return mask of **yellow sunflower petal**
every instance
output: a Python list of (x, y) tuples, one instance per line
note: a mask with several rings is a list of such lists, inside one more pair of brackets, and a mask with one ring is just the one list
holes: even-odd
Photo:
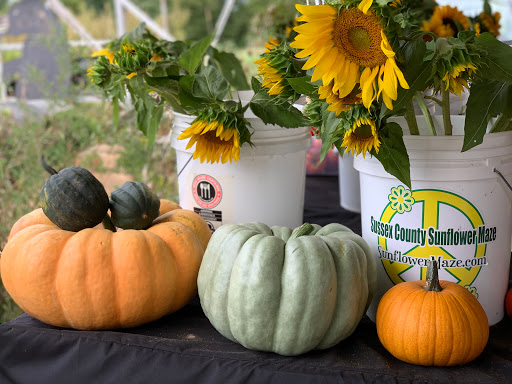
[(373, 0), (362, 0), (359, 5), (358, 7), (364, 14), (368, 14), (367, 13), (369, 9), (373, 3)]
[(388, 109), (393, 110), (393, 106), (392, 101), (395, 100), (396, 100), (396, 98), (392, 100), (387, 94), (383, 93), (382, 96), (382, 98), (385, 104)]
[(196, 142), (198, 138), (196, 137), (198, 136), (192, 136), (187, 144), (186, 149), (190, 149)]
[(387, 60), (384, 67), (382, 79), (383, 79), (383, 85), (385, 94), (392, 99), (396, 101), (397, 95), (397, 86), (398, 84), (391, 61)]
[(332, 47), (325, 45), (327, 46), (324, 46), (319, 50), (315, 53), (311, 55), (302, 68), (303, 70), (307, 70), (312, 68), (316, 66), (324, 57), (324, 55), (328, 54), (328, 52), (336, 48)]
[(388, 58), (391, 58), (395, 56), (395, 53), (392, 48), (386, 36), (383, 31), (382, 29), (381, 32), (381, 39), (382, 37), (381, 44), (381, 49)]
[(322, 61), (318, 64), (313, 73), (312, 78), (312, 82), (322, 79), (324, 85), (328, 84), (336, 77), (338, 73), (342, 71), (346, 61), (344, 57), (335, 49), (332, 49), (324, 56)]
[[(363, 105), (367, 108), (369, 108), (373, 101), (376, 97), (375, 86), (375, 80), (380, 68), (376, 67), (372, 70), (367, 67), (361, 76), (362, 94)], [(363, 75), (365, 76), (363, 81)]]
[(329, 5), (310, 5), (296, 4), (295, 6), (298, 11), (302, 14), (311, 17), (324, 17), (327, 15), (336, 15), (337, 9)]
[(391, 58), (387, 60), (390, 61), (391, 61), (392, 67), (401, 87), (405, 89), (409, 89), (409, 86), (402, 72), (398, 67), (394, 59)]
[(298, 26), (294, 28), (295, 31), (300, 34), (307, 35), (321, 35), (326, 33), (325, 23), (306, 23)]
[(289, 45), (293, 48), (302, 49), (302, 50), (294, 55), (298, 58), (304, 58), (309, 56), (317, 51), (318, 51), (318, 47), (322, 47), (333, 43), (330, 43), (331, 37), (328, 35), (324, 36), (317, 36), (309, 42), (305, 41), (303, 42), (300, 40), (296, 40)]

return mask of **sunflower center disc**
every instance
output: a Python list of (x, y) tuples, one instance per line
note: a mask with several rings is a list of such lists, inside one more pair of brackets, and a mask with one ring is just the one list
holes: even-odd
[(354, 63), (360, 67), (366, 67), (373, 68), (385, 64), (387, 59), (381, 48), (381, 31), (383, 27), (380, 23), (380, 19), (371, 12), (366, 15), (357, 8), (349, 8), (341, 11), (334, 23), (333, 34), (333, 41), (338, 49), (350, 62)]
[(350, 42), (356, 49), (361, 50), (366, 50), (370, 48), (371, 44), (371, 38), (367, 30), (361, 27), (356, 27), (351, 29), (350, 29), (348, 33), (348, 37)]
[(453, 19), (449, 18), (443, 18), (442, 21), (443, 24), (448, 26), (452, 29), (454, 36), (457, 36), (459, 29), (457, 26), (456, 22)]
[(369, 138), (373, 136), (372, 129), (372, 128), (370, 125), (364, 124), (355, 129), (354, 132), (361, 140), (364, 140)]
[(227, 142), (223, 140), (217, 136), (216, 137), (216, 132), (214, 129), (213, 131), (209, 131), (202, 135), (203, 138), (207, 141), (213, 143), (217, 145), (221, 145), (226, 143)]

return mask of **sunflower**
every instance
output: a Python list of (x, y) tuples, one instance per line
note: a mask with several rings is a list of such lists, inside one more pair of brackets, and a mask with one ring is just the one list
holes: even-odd
[(489, 32), (496, 37), (500, 35), (499, 28), (500, 30), (501, 26), (499, 22), (501, 17), (500, 13), (498, 12), (494, 13), (494, 15), (491, 15), (484, 12), (479, 15), (479, 19), (481, 20), (481, 28), (482, 32)]
[(366, 153), (371, 151), (373, 147), (378, 154), (380, 143), (375, 123), (370, 117), (360, 117), (354, 121), (351, 128), (345, 133), (341, 147), (346, 147), (345, 153), (351, 153), (355, 155), (362, 153), (364, 158)]
[(333, 91), (333, 81), (331, 83), (325, 86), (320, 86), (318, 92), (320, 99), (325, 99), (329, 105), (327, 109), (330, 111), (335, 111), (338, 116), (341, 112), (349, 110), (352, 104), (362, 104), (361, 91), (357, 85), (354, 88), (352, 92), (348, 95), (344, 97), (339, 98), (339, 93)]
[[(93, 52), (91, 57), (98, 57), (103, 56), (107, 57), (109, 63), (117, 65), (117, 63), (114, 58), (116, 52), (108, 48), (106, 48), (101, 50)], [(132, 56), (136, 55), (135, 49), (128, 44), (124, 44), (121, 49), (128, 54)], [(162, 57), (155, 53), (150, 59), (150, 61), (161, 61)], [(126, 76), (128, 80), (137, 75), (134, 71)], [(91, 67), (88, 71), (88, 74), (91, 78), (93, 69)]]
[(439, 37), (456, 37), (460, 31), (460, 27), (464, 30), (468, 30), (469, 26), (469, 19), (460, 11), (455, 7), (447, 5), (441, 7), (437, 6), (434, 9), (433, 15), (429, 21), (424, 21), (423, 24), (422, 30), (433, 32)]
[(202, 116), (198, 116), (194, 121), (191, 126), (187, 128), (178, 136), (178, 140), (189, 139), (186, 149), (191, 148), (195, 143), (196, 145), (193, 155), (193, 159), (200, 158), (201, 164), (205, 161), (213, 164), (221, 161), (224, 165), (229, 159), (230, 163), (234, 160), (236, 164), (240, 157), (240, 138), (237, 129), (229, 127), (216, 120), (209, 121), (208, 119)]
[(358, 83), (362, 92), (362, 100), (365, 107), (369, 108), (372, 102), (382, 94), (387, 107), (392, 109), (391, 101), (397, 99), (397, 82), (404, 88), (408, 88), (408, 84), (395, 61), (395, 53), (391, 47), (384, 31), (384, 25), (381, 17), (377, 16), (374, 11), (369, 9), (373, 1), (367, 0), (360, 2), (359, 7), (343, 8), (338, 12), (337, 8), (327, 5), (317, 5), (313, 6), (295, 5), (302, 14), (297, 20), (304, 23), (294, 29), (298, 34), (290, 46), (302, 50), (296, 54), (297, 59), (309, 57), (303, 67), (304, 71), (313, 68), (312, 83), (321, 79), (324, 85), (334, 82), (332, 89), (341, 98), (350, 94)]
[(271, 36), (269, 36), (269, 38), (267, 42), (265, 44), (267, 54), (271, 50), (275, 48), (280, 45), (280, 41), (277, 39)]
[(282, 93), (284, 89), (283, 83), (284, 79), (279, 70), (271, 66), (271, 58), (263, 57), (258, 60), (254, 61), (258, 66), (258, 74), (263, 76), (262, 86), (268, 89), (267, 93), (270, 95), (278, 95)]
[(261, 58), (255, 61), (258, 66), (258, 74), (262, 76), (262, 87), (266, 89), (267, 93), (271, 96), (277, 96), (282, 99), (288, 99), (293, 101), (297, 100), (300, 96), (293, 88), (287, 79), (300, 77), (304, 77), (307, 73), (297, 68), (295, 64), (296, 60), (294, 57), (295, 51), (291, 49), (286, 42), (282, 42), (261, 55)]
[(91, 56), (92, 57), (106, 56), (108, 59), (110, 64), (113, 64), (114, 62), (114, 53), (116, 53), (112, 51), (107, 48), (101, 50), (93, 52)]
[(467, 81), (469, 77), (473, 75), (477, 69), (473, 64), (467, 62), (463, 64), (458, 64), (451, 69), (451, 71), (447, 71), (445, 75), (442, 80), (445, 84), (445, 90), (448, 90), (452, 93), (457, 95), (461, 98), (461, 93), (464, 92), (464, 88), (469, 89)]

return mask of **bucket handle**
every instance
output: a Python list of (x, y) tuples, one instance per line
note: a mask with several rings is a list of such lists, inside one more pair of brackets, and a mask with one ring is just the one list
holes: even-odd
[(508, 187), (512, 192), (512, 187), (511, 185), (506, 179), (500, 171), (499, 171), (495, 168), (494, 167), (494, 172), (498, 174)]
[(193, 156), (192, 154), (185, 164), (177, 174), (177, 177), (179, 177), (183, 171), (192, 159), (193, 157)]

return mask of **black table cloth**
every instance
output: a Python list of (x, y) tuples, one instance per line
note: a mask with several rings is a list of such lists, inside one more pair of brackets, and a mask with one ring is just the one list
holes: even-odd
[[(481, 356), (474, 361), (463, 366), (445, 368), (416, 366), (401, 362), (389, 354), (379, 342), (374, 323), (365, 316), (354, 333), (335, 347), (322, 351), (313, 351), (297, 357), (284, 357), (276, 354), (251, 351), (222, 337), (211, 325), (203, 313), (197, 296), (192, 302), (182, 309), (155, 322), (131, 329), (97, 332), (56, 328), (42, 323), (25, 314), (9, 322), (0, 325), (0, 383), (56, 384), (63, 383), (250, 383), (464, 383), (512, 383), (512, 321), (507, 318), (491, 328), (489, 342)], [(360, 216), (339, 208), (338, 181), (336, 176), (307, 176), (304, 220), (322, 225), (332, 222), (341, 222), (360, 234)]]

